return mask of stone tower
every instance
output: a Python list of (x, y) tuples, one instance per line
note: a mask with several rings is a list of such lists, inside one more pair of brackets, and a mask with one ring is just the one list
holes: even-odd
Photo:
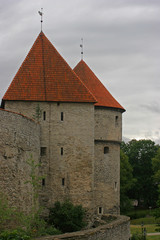
[(119, 156), (122, 125), (122, 121), (121, 114), (124, 110), (122, 106), (115, 100), (85, 63), (83, 60), (77, 65), (73, 71), (42, 32), (41, 32), (37, 38), (26, 58), (14, 78), (3, 98), (2, 103), (2, 107), (7, 110), (13, 111), (35, 119), (40, 126), (40, 146), (38, 159), (41, 163), (40, 174), (44, 176), (42, 180), (42, 187), (40, 197), (40, 203), (44, 206), (52, 206), (55, 201), (69, 199), (75, 204), (81, 204), (91, 212), (100, 214), (110, 212), (115, 213), (119, 213), (119, 179), (120, 161)]
[(106, 213), (119, 213), (120, 197), (120, 145), (122, 138), (122, 114), (125, 110), (113, 97), (109, 92), (103, 85), (88, 66), (82, 59), (74, 69), (74, 70), (94, 96), (96, 97), (97, 101), (94, 105), (94, 204), (95, 208), (99, 214)]

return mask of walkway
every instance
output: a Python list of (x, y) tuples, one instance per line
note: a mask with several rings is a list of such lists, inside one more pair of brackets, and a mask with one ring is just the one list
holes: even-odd
[(156, 232), (158, 233), (147, 233), (147, 236), (156, 236), (160, 235), (160, 232)]

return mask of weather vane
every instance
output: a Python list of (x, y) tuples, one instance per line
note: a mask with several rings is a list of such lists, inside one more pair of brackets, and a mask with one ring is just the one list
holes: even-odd
[(42, 32), (42, 28), (43, 18), (43, 9), (42, 7), (40, 12), (39, 10), (38, 12), (41, 17), (41, 30)]
[(81, 38), (82, 43), (80, 44), (81, 50), (81, 60), (83, 60), (83, 38)]

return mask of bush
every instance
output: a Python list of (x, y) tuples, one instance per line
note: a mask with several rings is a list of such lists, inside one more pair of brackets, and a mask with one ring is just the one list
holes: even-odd
[(84, 221), (85, 214), (85, 210), (83, 209), (81, 205), (77, 206), (74, 206), (70, 201), (66, 201), (63, 203), (61, 203), (57, 201), (54, 206), (54, 207), (49, 209), (49, 224), (50, 224), (54, 226), (58, 229), (64, 233), (67, 232), (72, 232), (81, 230), (86, 224)]
[(13, 230), (11, 231), (3, 231), (0, 235), (0, 240), (26, 240), (30, 239), (30, 235), (29, 237), (25, 232), (26, 231), (18, 230)]
[(61, 231), (57, 229), (53, 226), (48, 226), (45, 231), (45, 235), (57, 235), (63, 233)]
[(142, 234), (135, 233), (137, 234), (133, 234), (131, 238), (131, 240), (144, 240), (144, 236), (143, 238)]
[(8, 230), (12, 230), (16, 228), (18, 227), (16, 226), (21, 226), (23, 222), (23, 215), (20, 211), (19, 213), (15, 208), (9, 206), (8, 200), (7, 199), (3, 193), (0, 193), (0, 231), (4, 231), (10, 229)]

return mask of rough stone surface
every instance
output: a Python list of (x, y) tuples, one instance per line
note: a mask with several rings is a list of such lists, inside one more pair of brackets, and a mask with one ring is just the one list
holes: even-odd
[[(12, 101), (5, 101), (5, 108), (25, 115), (32, 118), (36, 115), (37, 108), (41, 111), (38, 120), (40, 127), (40, 145), (39, 149), (43, 150), (42, 155), (40, 160), (42, 165), (40, 169), (40, 173), (45, 179), (40, 196), (40, 204), (48, 207), (53, 205), (56, 200), (62, 201), (69, 198), (75, 204), (81, 204), (93, 214), (101, 214), (106, 213), (119, 214), (119, 209), (120, 201), (119, 197), (120, 193), (120, 144), (122, 136), (122, 114), (120, 110), (111, 108), (95, 107), (90, 103), (68, 103), (46, 102)], [(106, 152), (103, 151), (106, 147)]]
[(6, 195), (11, 205), (16, 207), (20, 210), (27, 212), (31, 210), (32, 204), (32, 199), (33, 195), (32, 186), (28, 183), (29, 184), (24, 183), (29, 180), (30, 168), (26, 162), (32, 156), (36, 163), (39, 161), (40, 131), (39, 125), (32, 120), (20, 115), (8, 111), (0, 110), (0, 166), (1, 170), (0, 179), (0, 192)]
[(103, 225), (96, 228), (82, 231), (72, 233), (68, 233), (60, 235), (52, 236), (37, 238), (37, 240), (59, 240), (63, 239), (70, 240), (129, 240), (130, 238), (130, 229), (129, 224), (130, 226), (129, 219), (130, 218), (123, 216), (119, 216), (117, 219), (112, 222), (108, 224)]
[[(102, 209), (102, 213), (106, 213), (119, 214), (120, 198), (120, 144), (122, 136), (122, 113), (118, 111), (111, 109), (99, 107), (95, 107), (95, 147), (94, 154), (95, 152), (94, 159), (94, 186), (95, 190), (94, 192), (95, 208), (98, 212), (100, 206)], [(105, 147), (107, 149), (105, 154), (104, 150)]]
[[(42, 165), (41, 170), (41, 174), (45, 176), (45, 185), (41, 194), (41, 205), (50, 206), (57, 200), (61, 201), (67, 198), (71, 200), (75, 204), (80, 204), (89, 209), (93, 209), (93, 172), (94, 150), (94, 105), (86, 103), (49, 103), (43, 102), (37, 103), (33, 102), (6, 102), (6, 108), (23, 114), (31, 118), (34, 116), (38, 103), (43, 115), (38, 119), (41, 127), (41, 147), (46, 147), (46, 154), (40, 158)], [(63, 111), (63, 122), (61, 119), (61, 114)], [(44, 121), (43, 116), (44, 111), (46, 116)], [(63, 156), (61, 150), (63, 147)], [(64, 178), (64, 186), (62, 183)]]

